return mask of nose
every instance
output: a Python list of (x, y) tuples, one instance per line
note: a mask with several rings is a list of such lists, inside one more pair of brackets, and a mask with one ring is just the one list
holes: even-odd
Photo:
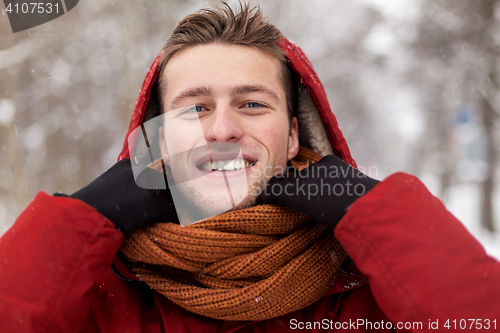
[(209, 123), (205, 131), (205, 137), (207, 142), (236, 142), (241, 138), (243, 131), (236, 112), (228, 105), (218, 106), (210, 116)]

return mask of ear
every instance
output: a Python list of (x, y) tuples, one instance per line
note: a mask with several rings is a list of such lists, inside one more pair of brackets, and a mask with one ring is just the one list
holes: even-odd
[(293, 117), (291, 127), (289, 138), (288, 147), (288, 154), (287, 159), (288, 161), (296, 157), (298, 153), (299, 148), (298, 127), (298, 122), (296, 117)]
[(159, 127), (159, 144), (161, 152), (161, 157), (164, 161), (166, 164), (170, 166), (170, 161), (166, 143), (164, 131), (163, 127)]

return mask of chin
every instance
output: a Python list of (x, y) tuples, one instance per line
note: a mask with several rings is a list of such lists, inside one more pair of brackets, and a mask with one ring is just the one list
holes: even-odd
[(231, 211), (235, 211), (244, 209), (249, 208), (255, 205), (257, 197), (252, 195), (253, 196), (249, 195), (244, 199), (240, 202), (240, 203), (230, 210)]
[(198, 190), (194, 187), (187, 184), (178, 185), (179, 192), (185, 200), (187, 204), (187, 209), (190, 215), (197, 221), (208, 218), (230, 211), (240, 210), (254, 206), (258, 195), (261, 192), (260, 187), (249, 187), (242, 190), (233, 192), (233, 200), (238, 203), (233, 207), (232, 201), (227, 191), (221, 191), (221, 193), (217, 193), (206, 191), (202, 191)]

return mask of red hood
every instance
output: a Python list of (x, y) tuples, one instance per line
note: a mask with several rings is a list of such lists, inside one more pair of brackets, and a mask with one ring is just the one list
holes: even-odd
[[(332, 112), (323, 86), (320, 81), (311, 64), (301, 49), (296, 45), (284, 37), (278, 44), (283, 49), (291, 67), (299, 76), (303, 85), (309, 93), (311, 100), (319, 114), (320, 119), (325, 131), (327, 140), (328, 140), (334, 154), (341, 158), (350, 165), (356, 167), (356, 164), (350, 153), (348, 146), (338, 126), (337, 120)], [(130, 158), (127, 138), (132, 131), (143, 123), (148, 105), (152, 95), (152, 90), (159, 76), (159, 63), (161, 51), (151, 66), (145, 78), (132, 115), (126, 139), (122, 151), (117, 159)]]

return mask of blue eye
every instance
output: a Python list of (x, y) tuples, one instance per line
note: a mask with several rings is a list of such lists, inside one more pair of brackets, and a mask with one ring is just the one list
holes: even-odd
[(249, 102), (244, 105), (250, 108), (254, 108), (263, 107), (263, 105), (257, 102)]
[(182, 112), (182, 114), (189, 113), (198, 113), (206, 110), (206, 108), (202, 107), (204, 106), (196, 105), (189, 108), (188, 108)]

